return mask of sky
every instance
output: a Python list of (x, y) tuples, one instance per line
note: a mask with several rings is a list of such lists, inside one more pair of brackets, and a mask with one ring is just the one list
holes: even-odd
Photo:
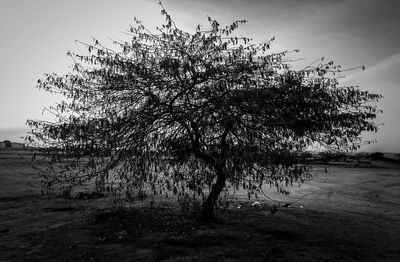
[[(371, 151), (400, 152), (400, 123), (397, 116), (400, 112), (400, 11), (400, 0), (226, 0), (164, 0), (163, 4), (178, 26), (187, 31), (193, 31), (198, 24), (207, 25), (207, 15), (224, 24), (229, 24), (235, 20), (245, 19), (249, 21), (237, 32), (258, 42), (276, 37), (272, 51), (300, 49), (298, 66), (301, 66), (322, 57), (348, 68), (365, 65), (366, 71), (357, 70), (349, 72), (340, 80), (342, 85), (358, 85), (361, 89), (379, 93), (385, 96), (377, 106), (384, 111), (376, 120), (380, 127), (379, 133), (365, 134), (365, 138), (378, 140), (373, 144), (364, 147), (360, 150)], [(25, 124), (27, 119), (49, 119), (48, 115), (42, 115), (43, 106), (52, 106), (60, 98), (37, 89), (36, 82), (46, 73), (64, 74), (70, 71), (73, 61), (66, 54), (68, 50), (86, 53), (75, 40), (90, 42), (92, 36), (100, 40), (107, 46), (112, 47), (111, 39), (127, 40), (126, 32), (135, 17), (142, 21), (149, 29), (153, 29), (162, 22), (158, 0), (17, 0), (1, 0), (0, 17), (0, 141), (7, 139), (15, 141), (23, 141), (19, 138), (25, 135), (27, 128)]]

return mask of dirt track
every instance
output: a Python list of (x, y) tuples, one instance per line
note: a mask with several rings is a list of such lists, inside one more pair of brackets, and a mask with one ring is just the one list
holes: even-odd
[(294, 187), (289, 197), (284, 197), (269, 189), (267, 196), (283, 203), (293, 203), (290, 207), (280, 206), (275, 214), (271, 214), (271, 207), (277, 203), (267, 199), (262, 200), (260, 209), (252, 207), (239, 193), (236, 201), (212, 223), (202, 223), (188, 216), (182, 216), (175, 209), (163, 206), (156, 208), (136, 208), (128, 212), (98, 212), (95, 207), (104, 206), (104, 200), (80, 200), (48, 199), (40, 195), (37, 173), (29, 164), (9, 154), (0, 154), (0, 261), (211, 261), (400, 261), (400, 168), (383, 162), (373, 163), (379, 167), (357, 168), (330, 166), (327, 174), (324, 167), (316, 167), (314, 180), (304, 184), (299, 188)]

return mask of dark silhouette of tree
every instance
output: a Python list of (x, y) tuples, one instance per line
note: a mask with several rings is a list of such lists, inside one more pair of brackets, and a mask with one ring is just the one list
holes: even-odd
[(371, 102), (379, 99), (380, 95), (358, 90), (354, 87), (340, 87), (335, 75), (341, 71), (340, 67), (322, 59), (301, 70), (294, 70), (286, 56), (291, 52), (269, 53), (270, 44), (274, 39), (256, 45), (250, 38), (236, 36), (233, 31), (246, 21), (237, 21), (223, 28), (216, 20), (209, 18), (209, 30), (198, 26), (193, 34), (180, 30), (161, 4), (161, 13), (166, 20), (154, 34), (136, 19), (129, 31), (129, 42), (114, 42), (120, 51), (110, 50), (94, 39), (92, 44), (87, 44), (88, 54), (67, 53), (75, 60), (72, 73), (60, 76), (51, 73), (37, 83), (40, 89), (65, 95), (66, 100), (49, 109), (58, 119), (54, 122), (28, 120), (31, 130), (28, 141), (40, 145), (44, 153), (51, 157), (45, 174), (49, 184), (53, 185), (57, 183), (75, 185), (94, 180), (98, 183), (113, 180), (112, 188), (117, 188), (129, 196), (135, 192), (142, 196), (167, 197), (173, 195), (203, 197), (202, 217), (211, 218), (220, 193), (226, 187), (242, 188), (256, 194), (263, 184), (269, 184), (286, 194), (285, 186), (309, 177), (310, 169), (300, 156), (311, 146), (327, 147), (349, 150), (357, 148), (361, 132), (378, 130), (371, 120), (375, 118), (376, 108)]
[(384, 153), (380, 152), (374, 152), (368, 155), (369, 160), (370, 159), (375, 160), (384, 160), (385, 158)]

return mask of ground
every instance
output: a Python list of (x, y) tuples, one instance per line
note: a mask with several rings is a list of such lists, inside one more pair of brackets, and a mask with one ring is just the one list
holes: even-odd
[(291, 194), (286, 197), (275, 193), (273, 189), (265, 188), (266, 195), (259, 199), (261, 206), (253, 206), (244, 193), (239, 192), (226, 209), (218, 211), (218, 219), (207, 223), (198, 220), (190, 214), (183, 215), (174, 205), (159, 204), (154, 206), (139, 204), (125, 210), (111, 210), (107, 199), (76, 199), (48, 198), (40, 194), (38, 171), (32, 167), (30, 162), (18, 157), (18, 152), (10, 150), (0, 150), (0, 261), (227, 261), (400, 261), (400, 165), (392, 162), (374, 161), (371, 167), (355, 167), (340, 165), (315, 165), (315, 178), (299, 187), (290, 188)]

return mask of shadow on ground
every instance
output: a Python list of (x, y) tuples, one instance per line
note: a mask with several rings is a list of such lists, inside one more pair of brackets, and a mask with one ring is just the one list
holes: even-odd
[(253, 207), (250, 203), (240, 199), (221, 213), (215, 221), (204, 223), (191, 216), (181, 214), (177, 209), (170, 206), (160, 205), (156, 208), (148, 207), (136, 207), (123, 211), (115, 211), (105, 208), (104, 199), (67, 200), (58, 198), (49, 199), (40, 195), (38, 189), (27, 186), (39, 181), (34, 170), (29, 168), (28, 164), (8, 159), (0, 159), (0, 261), (268, 261), (400, 261), (400, 217), (398, 185), (400, 181), (399, 169), (349, 169), (333, 167), (330, 173), (321, 175), (304, 187), (293, 190), (292, 200), (311, 193), (308, 198), (303, 198), (289, 207), (279, 207), (276, 213), (272, 214), (272, 202), (261, 201), (261, 208)]

